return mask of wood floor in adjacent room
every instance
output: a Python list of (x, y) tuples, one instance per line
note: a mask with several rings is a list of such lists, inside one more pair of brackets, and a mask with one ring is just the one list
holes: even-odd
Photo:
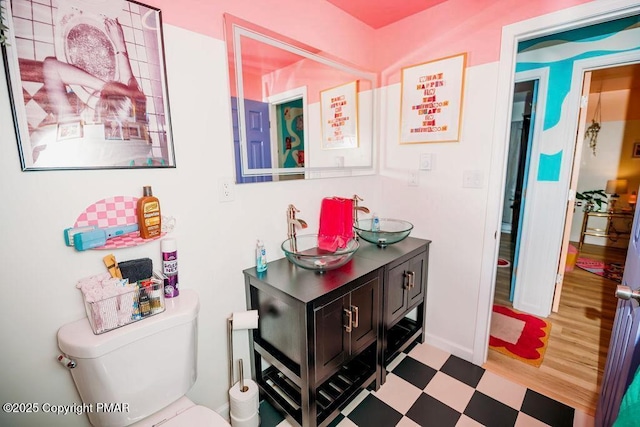
[[(594, 415), (605, 364), (617, 302), (615, 291), (617, 283), (576, 267), (565, 275), (559, 309), (557, 313), (552, 313), (548, 319), (552, 324), (548, 347), (541, 366), (536, 368), (492, 350), (489, 350), (488, 359), (484, 367), (489, 370), (591, 415)], [(585, 243), (579, 255), (607, 262), (624, 263), (627, 249), (609, 248)], [(498, 268), (494, 303), (512, 307), (509, 301), (509, 268)], [(509, 235), (503, 233), (500, 248), (500, 258), (509, 259)]]

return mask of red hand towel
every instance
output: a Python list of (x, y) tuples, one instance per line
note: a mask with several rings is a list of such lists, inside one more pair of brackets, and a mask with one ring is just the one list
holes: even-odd
[(344, 248), (353, 236), (353, 203), (351, 199), (336, 197), (329, 197), (322, 200), (319, 225), (318, 248), (324, 250), (334, 252), (339, 248)]

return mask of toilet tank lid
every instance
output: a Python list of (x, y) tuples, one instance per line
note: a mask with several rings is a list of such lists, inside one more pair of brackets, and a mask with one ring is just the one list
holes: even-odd
[(198, 295), (193, 289), (181, 290), (179, 297), (165, 299), (165, 311), (145, 319), (96, 336), (92, 331), (88, 319), (84, 318), (61, 327), (58, 331), (58, 343), (60, 350), (70, 357), (91, 359), (102, 356), (118, 348), (159, 332), (190, 322), (197, 318), (199, 310), (199, 300)]

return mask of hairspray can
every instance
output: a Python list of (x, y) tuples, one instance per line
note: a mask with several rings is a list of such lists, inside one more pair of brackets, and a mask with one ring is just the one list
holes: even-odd
[(161, 241), (162, 263), (162, 271), (166, 278), (164, 281), (164, 290), (165, 298), (171, 298), (179, 295), (178, 269), (177, 250), (177, 246), (175, 238), (166, 238)]

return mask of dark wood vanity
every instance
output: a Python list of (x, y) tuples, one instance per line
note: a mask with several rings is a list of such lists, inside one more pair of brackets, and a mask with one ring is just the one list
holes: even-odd
[(342, 267), (322, 274), (297, 267), (284, 258), (268, 263), (267, 272), (258, 273), (254, 267), (244, 270), (248, 309), (259, 311), (259, 326), (250, 336), (252, 374), (260, 388), (261, 396), (284, 413), (290, 424), (304, 426), (327, 426), (354, 396), (367, 387), (378, 389), (385, 381), (387, 364), (414, 341), (424, 342), (429, 241), (410, 237), (383, 249), (360, 239), (360, 247), (351, 261)]

